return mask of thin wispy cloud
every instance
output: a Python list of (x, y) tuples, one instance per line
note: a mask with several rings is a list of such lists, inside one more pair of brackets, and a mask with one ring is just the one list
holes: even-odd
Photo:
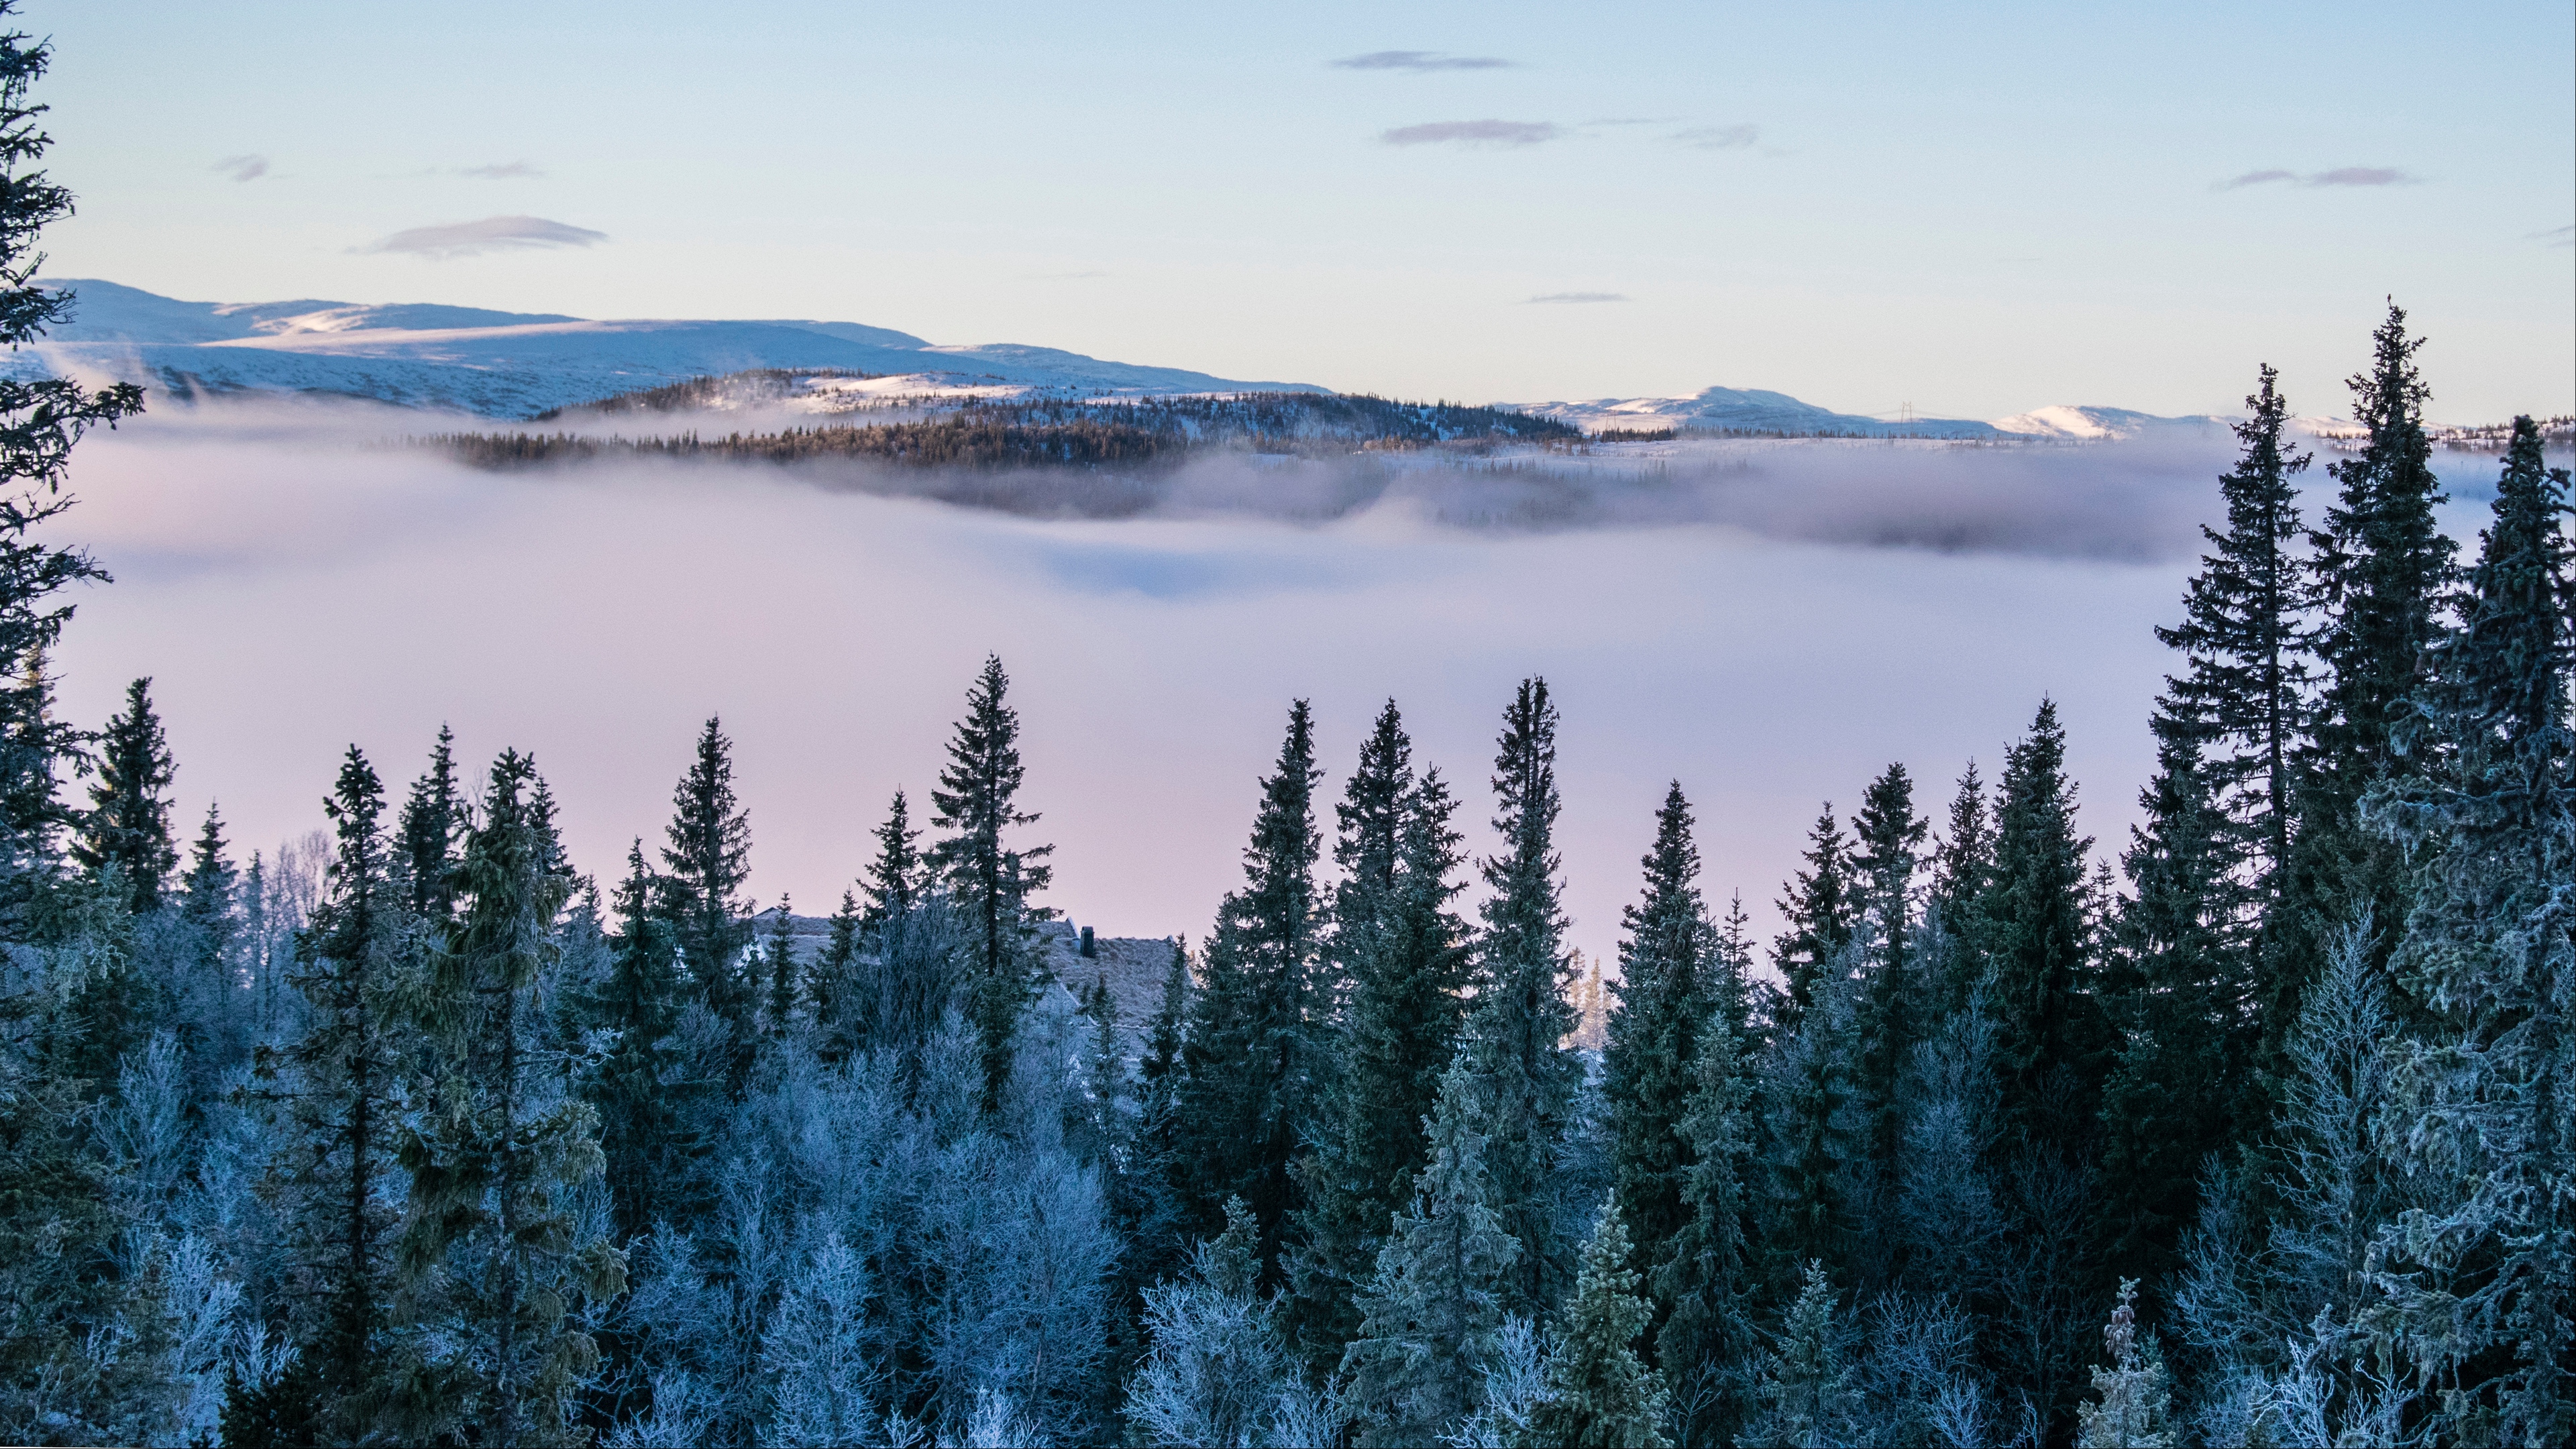
[(2224, 191), (2256, 186), (2287, 183), (2305, 187), (2379, 187), (2413, 184), (2419, 179), (2397, 168), (2375, 167), (2344, 167), (2304, 175), (2285, 169), (2269, 168), (2247, 172), (2219, 183), (2213, 189)]
[(1572, 304), (1623, 303), (1631, 300), (1626, 295), (1606, 292), (1565, 292), (1533, 296), (1526, 299), (1526, 304)]
[(1451, 70), (1485, 70), (1514, 67), (1517, 63), (1500, 57), (1448, 55), (1444, 53), (1418, 50), (1387, 50), (1337, 59), (1329, 63), (1334, 68), (1373, 71), (1399, 71), (1415, 73)]
[(211, 169), (238, 183), (251, 181), (269, 174), (270, 164), (266, 157), (258, 154), (246, 154), (225, 157), (215, 163)]
[(406, 229), (357, 250), (366, 253), (407, 254), (439, 259), (513, 250), (588, 247), (608, 239), (605, 233), (534, 216), (496, 216), (474, 221)]
[(1669, 139), (1684, 146), (1705, 150), (1733, 150), (1752, 147), (1760, 138), (1760, 127), (1750, 122), (1726, 125), (1689, 128), (1675, 133)]
[(1400, 146), (1447, 144), (1492, 147), (1523, 147), (1556, 139), (1564, 134), (1564, 128), (1549, 122), (1524, 122), (1493, 119), (1425, 123), (1388, 130), (1378, 138), (1385, 144)]
[(475, 179), (506, 179), (541, 178), (547, 173), (525, 161), (510, 162), (458, 168), (454, 174)]
[(2576, 224), (2534, 232), (2527, 235), (2526, 239), (2540, 241), (2548, 245), (2561, 248), (2576, 246)]

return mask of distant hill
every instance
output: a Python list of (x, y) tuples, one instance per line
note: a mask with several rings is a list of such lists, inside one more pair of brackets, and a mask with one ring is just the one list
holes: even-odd
[(1148, 396), (1213, 392), (1322, 392), (1314, 384), (1226, 379), (1195, 371), (1108, 361), (1067, 351), (1016, 344), (938, 347), (908, 333), (853, 323), (798, 320), (596, 320), (427, 304), (371, 305), (311, 299), (268, 303), (192, 303), (101, 280), (47, 279), (44, 284), (76, 293), (76, 315), (16, 363), (52, 372), (130, 378), (180, 395), (261, 392), (333, 394), (518, 419), (639, 389), (750, 369), (833, 369), (862, 374), (921, 377), (927, 386), (999, 382), (1064, 395)]

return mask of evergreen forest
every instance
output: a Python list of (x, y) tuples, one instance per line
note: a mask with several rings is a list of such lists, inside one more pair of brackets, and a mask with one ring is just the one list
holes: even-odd
[[(541, 762), (513, 750), (474, 764), (429, 720), (416, 758), (314, 760), (327, 828), (313, 851), (243, 852), (220, 813), (174, 818), (175, 761), (147, 678), (93, 728), (56, 707), (54, 661), (79, 653), (74, 591), (109, 584), (64, 484), (81, 435), (138, 413), (140, 390), (0, 374), (0, 1442), (183, 1445), (2150, 1446), (2563, 1445), (2576, 1436), (2576, 645), (2567, 476), (2520, 419), (2473, 548), (2438, 529), (2419, 338), (2392, 304), (2349, 383), (2363, 442), (2310, 477), (2272, 371), (2258, 371), (2203, 556), (2174, 617), (2140, 825), (2116, 842), (2088, 837), (2055, 705), (2038, 699), (1992, 773), (1837, 780), (1777, 901), (1784, 930), (1757, 940), (1739, 894), (1702, 877), (1693, 804), (1676, 782), (1649, 819), (1599, 1032), (1583, 1030), (1562, 891), (1557, 700), (1539, 677), (1507, 691), (1489, 759), (1424, 759), (1395, 700), (1369, 721), (1323, 721), (1295, 700), (1246, 813), (1241, 878), (1198, 935), (1156, 946), (1149, 999), (1121, 1002), (1052, 920), (1048, 831), (1024, 797), (1023, 708), (1000, 658), (973, 671), (931, 789), (850, 826), (850, 883), (819, 942), (800, 943), (746, 894), (755, 839), (720, 719), (678, 760), (667, 831), (610, 862), (568, 859)], [(33, 285), (40, 231), (73, 203), (41, 170), (40, 42), (0, 39), (0, 339), (34, 342), (73, 300)]]

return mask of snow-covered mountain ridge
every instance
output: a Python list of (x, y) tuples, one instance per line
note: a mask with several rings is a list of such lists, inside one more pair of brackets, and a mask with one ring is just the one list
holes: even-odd
[(2223, 420), (2205, 416), (2170, 418), (2113, 407), (2056, 405), (1989, 421), (1935, 418), (1888, 418), (1835, 412), (1775, 391), (1714, 387), (1687, 397), (1614, 398), (1526, 405), (1524, 410), (1566, 421), (1590, 431), (1674, 431), (1836, 437), (1893, 437), (2009, 441), (2109, 441), (2133, 438), (2172, 428), (2203, 430), (2223, 426)]

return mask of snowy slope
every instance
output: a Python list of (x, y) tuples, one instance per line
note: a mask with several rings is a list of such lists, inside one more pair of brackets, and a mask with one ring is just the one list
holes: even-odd
[(2187, 429), (2206, 432), (2226, 426), (2223, 420), (2204, 415), (2165, 417), (2125, 409), (2096, 406), (2054, 405), (1994, 420), (1993, 426), (1999, 431), (2057, 440), (2094, 441), (2128, 440), (2170, 429)]
[(1952, 419), (1891, 420), (1835, 412), (1771, 390), (1712, 387), (1690, 397), (1611, 399), (1526, 405), (1523, 410), (1558, 418), (1593, 432), (1605, 429), (1648, 430), (1663, 428), (1815, 436), (1991, 438), (2004, 431), (1992, 423)]
[(424, 304), (382, 306), (314, 300), (248, 304), (189, 303), (108, 282), (47, 279), (78, 295), (76, 318), (34, 349), (36, 363), (55, 373), (131, 378), (178, 393), (265, 391), (338, 394), (513, 418), (681, 379), (758, 368), (832, 368), (882, 374), (927, 374), (963, 384), (1001, 382), (1072, 392), (1124, 394), (1262, 390), (1324, 391), (1309, 384), (1235, 381), (1187, 370), (1124, 364), (1053, 349), (1008, 344), (936, 347), (907, 333), (850, 323), (802, 321), (593, 320)]

